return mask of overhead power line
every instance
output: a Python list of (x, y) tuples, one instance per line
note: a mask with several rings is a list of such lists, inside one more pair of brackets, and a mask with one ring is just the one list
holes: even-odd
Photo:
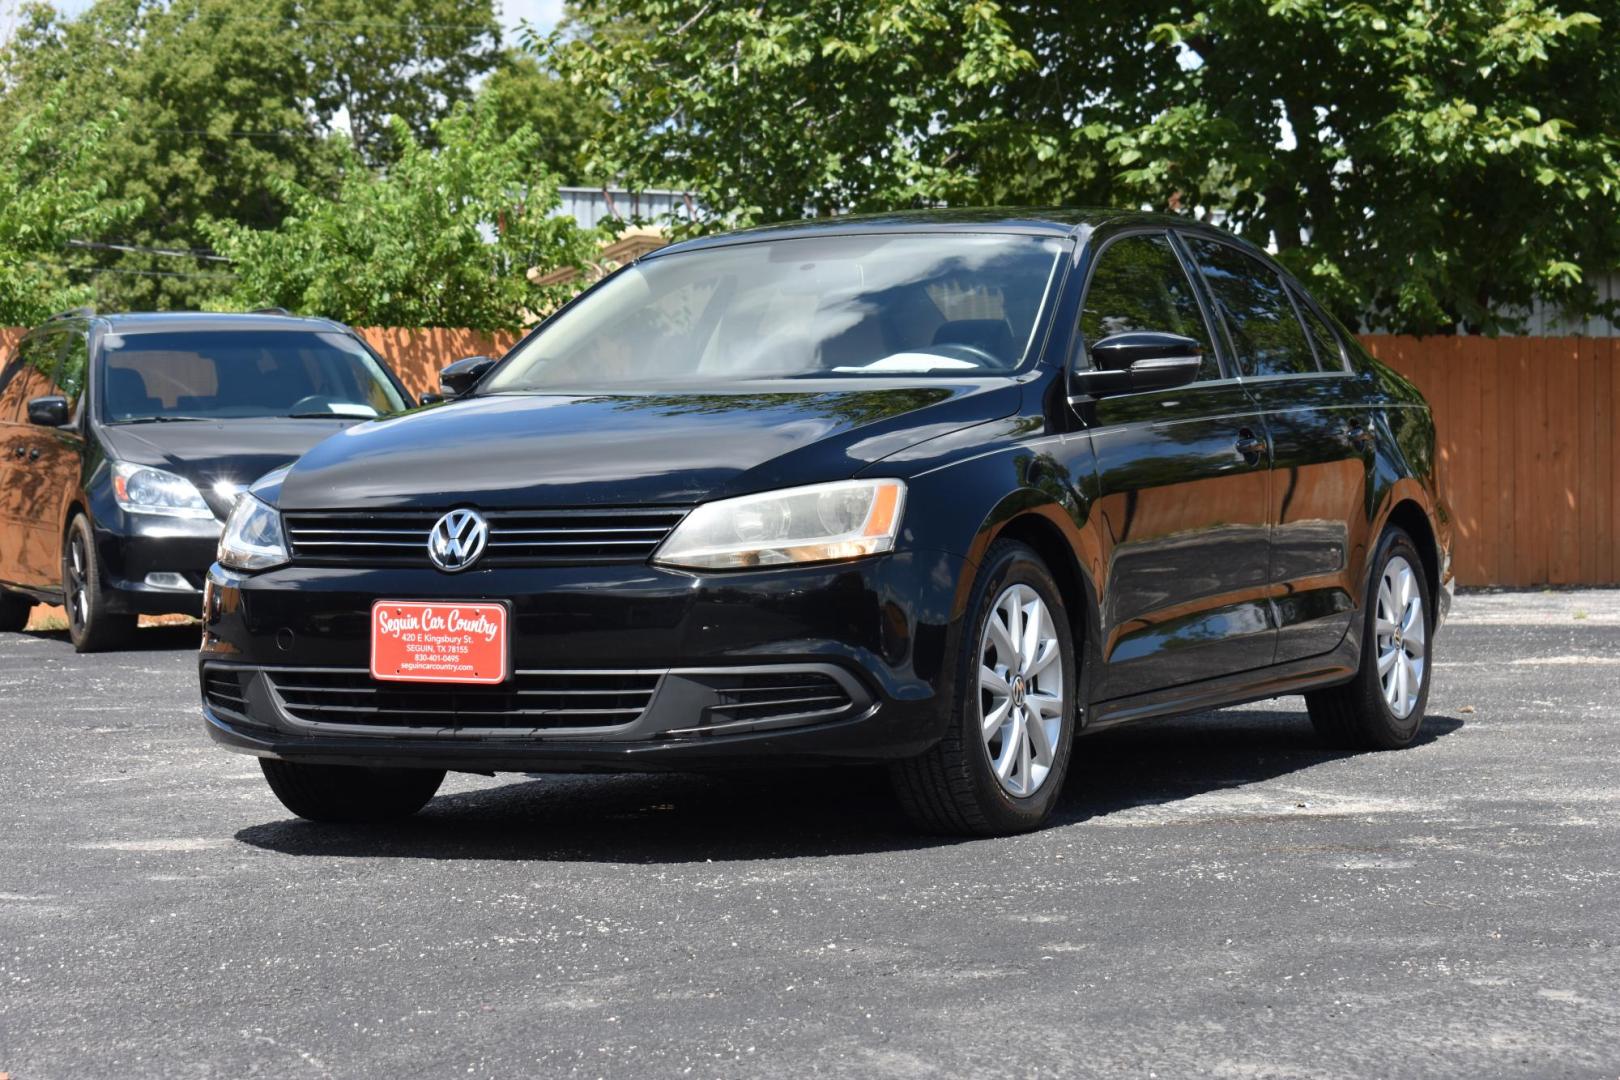
[(66, 243), (69, 248), (92, 250), (103, 250), (139, 254), (151, 254), (165, 257), (188, 258), (209, 261), (229, 263), (235, 260), (201, 249), (166, 248), (111, 242), (99, 242), (80, 240), (71, 240)]

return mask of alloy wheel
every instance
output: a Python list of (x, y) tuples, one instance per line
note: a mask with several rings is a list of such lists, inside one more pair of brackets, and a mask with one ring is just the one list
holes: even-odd
[(68, 615), (74, 627), (81, 629), (87, 625), (89, 620), (89, 601), (87, 584), (88, 570), (87, 563), (88, 555), (81, 535), (76, 529), (68, 545), (67, 585)]
[(1403, 556), (1395, 555), (1385, 566), (1377, 596), (1375, 631), (1377, 669), (1385, 700), (1395, 718), (1406, 719), (1416, 707), (1421, 691), (1426, 658), (1426, 623), (1421, 590), (1412, 566)]
[(997, 781), (1008, 794), (1022, 799), (1036, 793), (1050, 776), (1065, 719), (1061, 647), (1049, 608), (1032, 587), (1015, 583), (1002, 592), (990, 613), (980, 645), (979, 689), (981, 732)]

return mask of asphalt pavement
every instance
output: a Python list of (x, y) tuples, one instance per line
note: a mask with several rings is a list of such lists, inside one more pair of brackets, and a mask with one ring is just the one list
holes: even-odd
[(1430, 717), (1412, 749), (1350, 756), (1318, 747), (1297, 697), (1084, 738), (1056, 824), (1036, 835), (966, 843), (907, 833), (879, 775), (860, 771), (710, 777), (454, 777), (421, 817), (398, 827), (320, 827), (293, 820), (268, 791), (253, 760), (214, 748), (197, 717), (192, 627), (146, 628), (136, 652), (77, 658), (59, 632), (0, 637), (0, 1071), (15, 1080), (67, 1077), (523, 1077), (1620, 1077), (1620, 591), (1466, 594), (1438, 640)]

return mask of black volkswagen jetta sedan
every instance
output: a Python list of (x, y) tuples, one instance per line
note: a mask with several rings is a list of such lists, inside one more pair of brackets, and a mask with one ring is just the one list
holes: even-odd
[(413, 813), (431, 799), (446, 771), (696, 769), (771, 763), (888, 762), (903, 806), (924, 829), (992, 835), (1040, 826), (1057, 801), (1076, 735), (1125, 721), (1301, 692), (1321, 733), (1344, 746), (1396, 748), (1415, 738), (1430, 683), (1429, 643), (1449, 600), (1450, 529), (1436, 492), (1431, 413), (1411, 384), (1368, 356), (1277, 263), (1227, 234), (1177, 218), (1069, 211), (928, 213), (790, 225), (676, 244), (621, 270), (575, 300), (498, 361), (468, 360), (445, 370), (446, 404), (345, 430), (237, 502), (208, 580), (200, 672), (207, 728), (221, 744), (258, 756), (271, 787), (292, 812), (314, 820), (374, 820)]
[(54, 318), (27, 334), (0, 373), (0, 630), (22, 630), (35, 602), (64, 603), (71, 640), (81, 652), (124, 643), (140, 614), (201, 614), (203, 577), (215, 553), (223, 522), (241, 489), (323, 439), (359, 421), (401, 411), (409, 400), (403, 387), (351, 329), (328, 321), (271, 314), (220, 315), (189, 313), (97, 315), (85, 309)]

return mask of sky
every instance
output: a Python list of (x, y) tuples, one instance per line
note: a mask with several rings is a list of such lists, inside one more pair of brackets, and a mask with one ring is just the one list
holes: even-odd
[[(497, 7), (500, 11), (502, 24), (509, 38), (513, 36), (520, 23), (525, 20), (543, 32), (551, 29), (560, 17), (564, 0), (496, 0)], [(54, 0), (56, 7), (67, 14), (77, 14), (88, 7), (93, 0)], [(5, 0), (0, 0), (0, 11), (9, 11), (11, 4)]]

